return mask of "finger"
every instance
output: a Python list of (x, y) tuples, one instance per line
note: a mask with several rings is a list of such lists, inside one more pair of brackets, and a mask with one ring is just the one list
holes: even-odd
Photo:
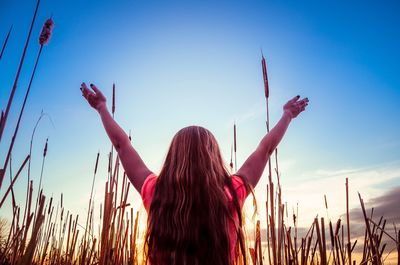
[(88, 99), (91, 94), (91, 93), (88, 89), (82, 88), (81, 87), (82, 95), (85, 99)]
[(88, 94), (87, 89), (86, 89), (81, 86), (80, 89), (82, 93), (82, 95), (86, 100), (88, 98)]
[(307, 102), (303, 100), (302, 100), (298, 102), (298, 105), (302, 107), (303, 106), (307, 104)]
[(305, 98), (295, 103), (300, 104), (298, 105), (302, 106), (306, 104), (308, 104), (309, 101), (308, 98)]
[(96, 94), (100, 94), (98, 95), (103, 96), (102, 92), (93, 84), (90, 84), (90, 86)]
[(80, 87), (81, 92), (82, 90), (83, 96), (86, 96), (87, 95), (87, 91), (88, 89), (85, 83), (83, 82)]
[(304, 103), (306, 104), (302, 105), (301, 110), (302, 113), (306, 108), (308, 105), (308, 103)]
[(81, 84), (81, 88), (83, 92), (87, 94), (90, 90), (88, 88), (84, 82)]
[(301, 97), (298, 95), (296, 96), (290, 100), (289, 101), (290, 103), (294, 103)]
[(94, 94), (86, 85), (87, 84), (83, 83), (81, 85), (81, 90), (83, 94), (83, 95), (87, 100), (89, 95)]

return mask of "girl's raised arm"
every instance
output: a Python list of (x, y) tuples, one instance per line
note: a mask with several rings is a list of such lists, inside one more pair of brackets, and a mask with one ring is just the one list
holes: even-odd
[(101, 118), (104, 127), (113, 145), (118, 153), (121, 162), (129, 179), (139, 193), (141, 192), (141, 188), (147, 176), (152, 173), (147, 167), (131, 144), (128, 136), (120, 126), (115, 121), (109, 112), (106, 105), (106, 98), (96, 86), (92, 84), (90, 86), (92, 90), (87, 87), (85, 83), (82, 83), (81, 90), (84, 97), (93, 108), (97, 110)]
[(255, 188), (261, 176), (268, 161), (270, 156), (277, 146), (283, 137), (289, 125), (293, 118), (297, 117), (305, 108), (308, 104), (308, 97), (300, 100), (300, 96), (296, 96), (285, 104), (283, 108), (284, 112), (282, 117), (272, 130), (266, 135), (263, 138), (256, 149), (247, 159), (238, 171), (237, 174), (245, 177), (249, 180), (250, 184)]

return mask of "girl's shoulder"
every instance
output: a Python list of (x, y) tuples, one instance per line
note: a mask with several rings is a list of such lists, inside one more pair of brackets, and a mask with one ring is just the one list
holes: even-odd
[(141, 190), (141, 195), (145, 209), (148, 211), (151, 203), (154, 192), (157, 177), (154, 173), (150, 173), (152, 174), (148, 175), (143, 184)]
[[(245, 200), (248, 194), (246, 186), (241, 177), (237, 175), (232, 175), (231, 179), (232, 183), (232, 185), (237, 195), (239, 202), (240, 206), (243, 206)], [(228, 199), (232, 201), (232, 197), (230, 193), (228, 188), (226, 186), (226, 190), (228, 195)]]

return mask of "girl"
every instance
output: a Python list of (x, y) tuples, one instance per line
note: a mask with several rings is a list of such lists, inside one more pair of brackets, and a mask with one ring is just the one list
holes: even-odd
[(159, 176), (150, 171), (132, 146), (127, 135), (113, 119), (106, 106), (106, 99), (99, 89), (91, 83), (91, 91), (83, 82), (81, 88), (82, 94), (88, 102), (99, 114), (106, 131), (119, 156), (121, 162), (130, 181), (142, 197), (145, 209), (148, 213), (148, 227), (145, 239), (145, 264), (158, 265), (220, 265), (247, 264), (244, 238), (243, 234), (241, 209), (248, 194), (253, 191), (259, 180), (270, 156), (283, 137), (290, 122), (302, 112), (308, 104), (308, 98), (301, 99), (297, 96), (287, 102), (283, 108), (283, 115), (277, 124), (268, 134), (264, 136), (257, 148), (247, 159), (235, 175), (230, 176), (224, 164), (216, 139), (207, 129), (197, 126), (192, 126), (181, 129), (173, 138)]

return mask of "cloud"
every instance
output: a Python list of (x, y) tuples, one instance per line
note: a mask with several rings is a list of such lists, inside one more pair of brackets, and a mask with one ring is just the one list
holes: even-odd
[[(344, 216), (346, 204), (345, 179), (349, 178), (349, 200), (351, 208), (359, 208), (359, 201), (357, 192), (360, 192), (365, 200), (369, 202), (374, 198), (376, 204), (382, 202), (377, 200), (381, 196), (396, 183), (400, 183), (400, 168), (399, 163), (388, 163), (390, 164), (379, 165), (362, 168), (353, 168), (334, 170), (319, 169), (308, 173), (308, 177), (295, 180), (289, 183), (283, 182), (283, 200), (288, 202), (290, 208), (294, 207), (298, 202), (299, 206), (299, 219), (300, 225), (305, 226), (313, 221), (313, 219), (316, 215), (330, 217), (334, 219)], [(326, 195), (328, 203), (328, 214), (325, 208), (324, 195)], [(396, 200), (395, 194), (392, 199)], [(389, 198), (384, 199), (389, 201)]]
[(243, 124), (249, 121), (253, 120), (262, 115), (265, 115), (266, 111), (265, 103), (259, 103), (252, 106), (245, 112), (236, 115), (229, 120), (229, 122), (225, 123), (225, 127), (226, 127), (230, 128), (235, 121), (238, 124)]
[[(282, 198), (288, 207), (288, 220), (285, 216), (285, 224), (293, 227), (291, 216), (298, 202), (299, 208), (298, 223), (298, 238), (304, 237), (317, 215), (325, 218), (325, 223), (327, 242), (330, 248), (329, 221), (330, 219), (335, 230), (336, 222), (340, 217), (346, 234), (346, 203), (345, 180), (348, 176), (350, 187), (350, 218), (352, 243), (358, 240), (354, 253), (360, 254), (362, 250), (365, 228), (365, 222), (361, 214), (361, 209), (357, 191), (360, 192), (365, 202), (367, 214), (370, 214), (371, 208), (374, 207), (374, 221), (378, 223), (381, 215), (387, 220), (385, 229), (391, 236), (395, 237), (393, 222), (397, 224), (397, 230), (400, 230), (400, 185), (400, 162), (389, 163), (360, 168), (349, 168), (336, 170), (320, 169), (310, 172), (307, 177), (286, 183), (282, 182), (283, 192)], [(256, 189), (259, 213), (258, 217), (261, 221), (261, 232), (262, 240), (266, 243), (266, 213), (265, 208), (267, 177), (263, 176)], [(384, 235), (382, 239), (382, 244), (387, 243), (385, 254), (394, 247), (393, 241)], [(246, 202), (248, 216), (252, 213), (251, 196)], [(252, 241), (253, 228), (251, 223), (248, 227), (248, 234)], [(329, 210), (326, 212), (324, 201), (324, 193), (327, 197)], [(280, 180), (287, 180), (286, 177)], [(292, 236), (294, 232), (292, 227)]]

